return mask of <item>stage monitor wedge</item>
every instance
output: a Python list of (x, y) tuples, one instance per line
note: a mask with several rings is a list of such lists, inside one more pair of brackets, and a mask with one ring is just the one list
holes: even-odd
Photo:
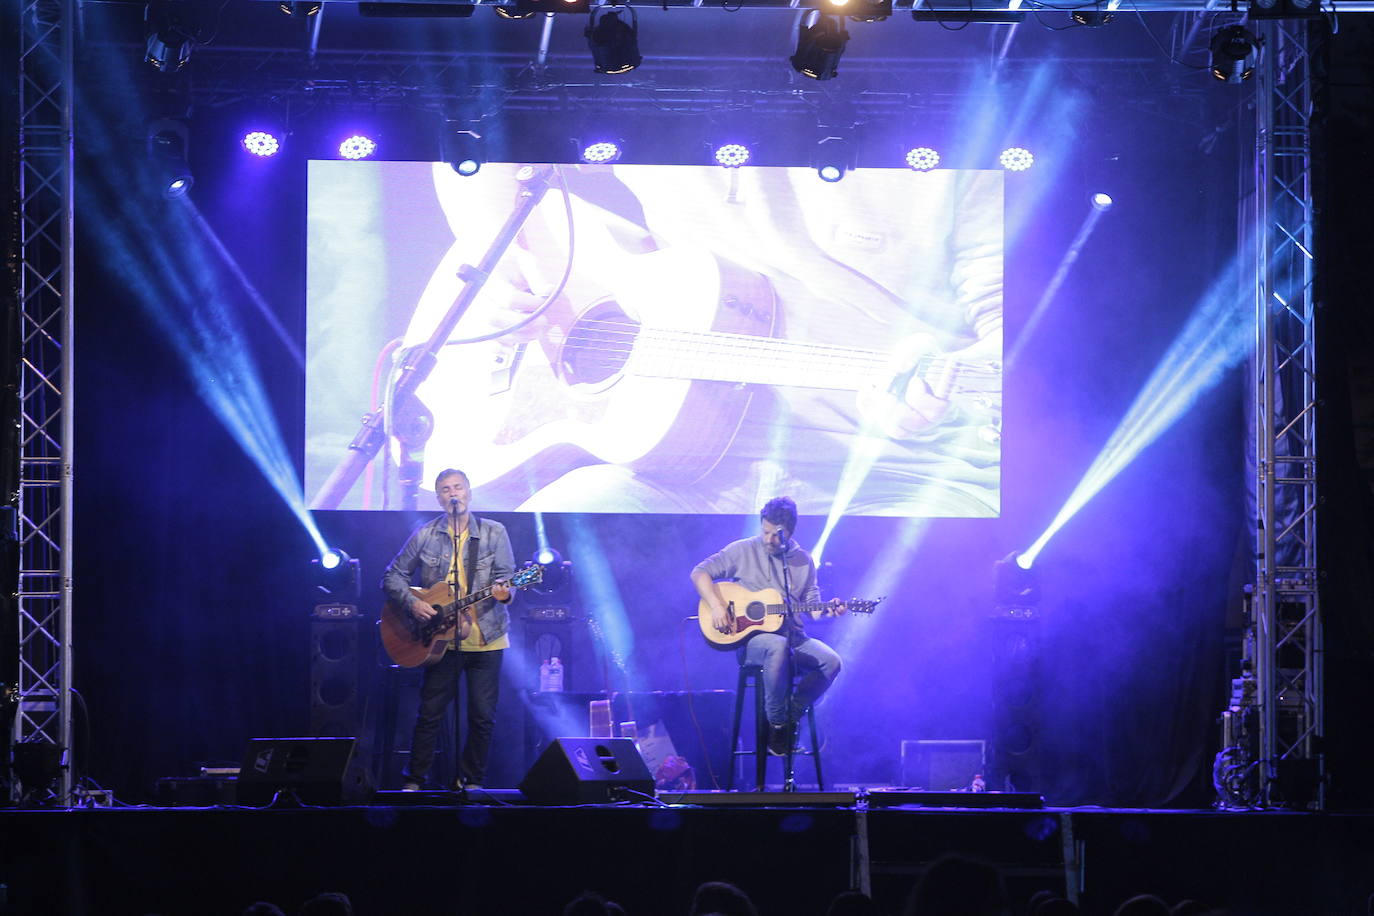
[(324, 806), (364, 804), (371, 798), (373, 788), (368, 771), (355, 760), (356, 737), (324, 737), (320, 738), (254, 738), (249, 740), (238, 778), (237, 797), (239, 805), (260, 806), (271, 804), (278, 793), (293, 793), (301, 805)]
[(519, 787), (528, 800), (537, 805), (561, 805), (604, 804), (625, 801), (642, 801), (654, 798), (654, 781), (638, 749), (630, 738), (561, 737), (554, 739), (529, 770)]

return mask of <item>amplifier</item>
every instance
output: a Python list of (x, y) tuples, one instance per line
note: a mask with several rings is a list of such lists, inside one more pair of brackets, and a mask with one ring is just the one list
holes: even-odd
[(986, 776), (985, 742), (980, 740), (902, 740), (900, 746), (900, 760), (901, 768), (899, 784), (908, 787), (939, 791), (961, 790), (970, 787), (975, 776)]
[(157, 779), (154, 788), (153, 803), (160, 807), (209, 807), (223, 805), (233, 805), (237, 803), (237, 778), (228, 776), (203, 776), (199, 777), (168, 777)]

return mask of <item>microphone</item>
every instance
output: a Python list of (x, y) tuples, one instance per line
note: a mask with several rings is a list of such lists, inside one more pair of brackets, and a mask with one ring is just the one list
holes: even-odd
[(458, 507), (459, 501), (456, 497), (452, 497), (449, 502), (450, 510), (456, 513)]

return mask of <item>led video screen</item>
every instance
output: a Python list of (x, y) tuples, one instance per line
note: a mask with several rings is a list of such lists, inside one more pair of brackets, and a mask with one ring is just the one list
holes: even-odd
[[(1003, 270), (1003, 180), (1001, 171), (858, 169), (830, 184), (808, 168), (627, 165), (487, 164), (474, 176), (460, 176), (444, 163), (315, 161), (309, 164), (305, 488), (315, 508), (428, 509), (436, 472), (454, 466), (469, 474), (477, 510), (606, 513), (752, 513), (772, 495), (791, 495), (803, 514), (986, 517), (999, 511)], [(381, 451), (365, 472), (339, 486), (351, 444), (367, 440), (362, 418), (370, 416)]]

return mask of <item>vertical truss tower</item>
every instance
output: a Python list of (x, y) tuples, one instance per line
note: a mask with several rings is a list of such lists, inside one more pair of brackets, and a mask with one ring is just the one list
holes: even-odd
[[(71, 522), (73, 207), (73, 126), (72, 103), (75, 0), (23, 0), (20, 11), (18, 70), (19, 230), (20, 419), (18, 536), (20, 549), (17, 601), (19, 654), (18, 709), (13, 733), (16, 741), (46, 743), (71, 750)], [(71, 767), (63, 766), (56, 802), (65, 804), (71, 797)]]
[(1263, 25), (1264, 49), (1257, 69), (1256, 230), (1256, 336), (1255, 375), (1256, 571), (1247, 645), (1251, 650), (1258, 711), (1258, 803), (1324, 808), (1320, 738), (1323, 730), (1322, 623), (1319, 604), (1317, 552), (1317, 419), (1311, 139), (1312, 81), (1306, 20), (1274, 20)]

